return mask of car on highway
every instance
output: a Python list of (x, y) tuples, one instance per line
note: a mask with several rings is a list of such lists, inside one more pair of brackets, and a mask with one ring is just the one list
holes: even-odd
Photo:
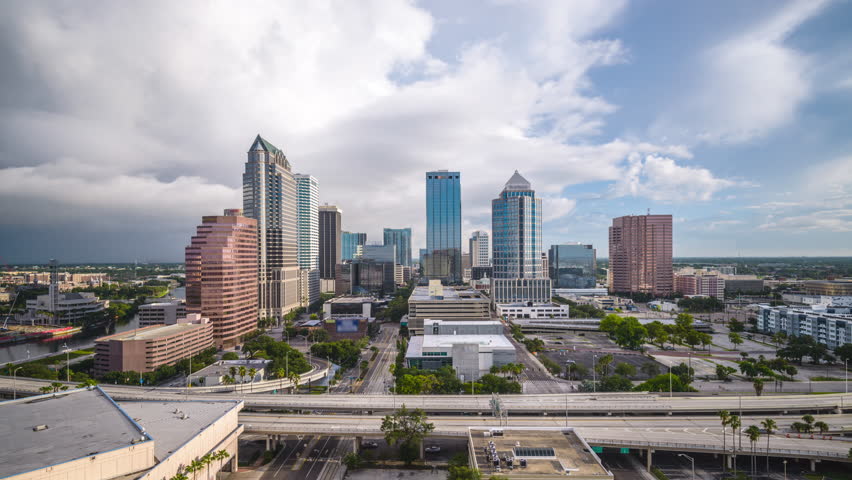
[(424, 448), (425, 453), (438, 453), (441, 451), (441, 447), (437, 445), (431, 445)]
[(364, 449), (373, 449), (378, 448), (378, 443), (374, 441), (365, 441), (361, 443), (361, 448)]

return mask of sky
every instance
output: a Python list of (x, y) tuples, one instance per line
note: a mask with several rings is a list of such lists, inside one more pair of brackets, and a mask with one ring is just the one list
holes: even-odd
[(852, 256), (852, 28), (852, 1), (723, 0), (710, 2), (647, 0), (347, 1), (11, 1), (0, 2), (0, 259), (0, 264), (62, 262), (183, 261), (183, 251), (201, 218), (242, 204), (241, 179), (248, 148), (258, 133), (285, 152), (295, 172), (313, 174), (319, 181), (321, 202), (340, 206), (345, 230), (367, 232), (369, 242), (380, 242), (382, 227), (413, 228), (413, 255), (425, 244), (425, 171), (440, 169), (461, 171), (464, 243), (474, 229), (490, 230), (490, 202), (517, 168), (544, 202), (544, 245), (568, 242), (593, 243), (600, 257), (607, 257), (607, 229), (613, 217), (647, 212), (674, 215), (674, 256)]

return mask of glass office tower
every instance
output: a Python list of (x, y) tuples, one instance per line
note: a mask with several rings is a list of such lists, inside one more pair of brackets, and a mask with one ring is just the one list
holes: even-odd
[(594, 288), (596, 283), (596, 252), (592, 245), (585, 245), (579, 244), (570, 244), (552, 245), (549, 250), (549, 274), (554, 288)]
[(551, 282), (543, 270), (541, 257), (542, 247), (542, 200), (536, 197), (530, 183), (515, 170), (497, 199), (492, 199), (492, 242), (493, 246), (492, 263), (493, 268), (492, 297), (496, 303), (532, 302), (537, 303), (550, 302)]
[(424, 275), (430, 279), (439, 279), (446, 283), (456, 283), (462, 281), (461, 256), (461, 204), (460, 173), (443, 170), (426, 172), (427, 252), (423, 261)]
[(341, 257), (342, 261), (352, 260), (359, 256), (362, 252), (362, 248), (366, 243), (366, 233), (354, 232), (348, 232), (345, 231), (341, 233), (342, 252)]
[(398, 229), (384, 228), (383, 232), (384, 240), (384, 245), (394, 245), (396, 248), (396, 256), (395, 263), (401, 265), (411, 267), (411, 228), (402, 228)]

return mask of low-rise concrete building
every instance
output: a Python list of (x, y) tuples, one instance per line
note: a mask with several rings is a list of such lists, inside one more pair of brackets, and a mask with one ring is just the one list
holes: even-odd
[(701, 295), (719, 298), (724, 298), (725, 290), (725, 280), (719, 275), (704, 274), (704, 275), (691, 274), (687, 275), (676, 274), (674, 277), (675, 281), (675, 291), (687, 296)]
[(475, 322), (425, 320), (423, 330), (423, 335), (411, 337), (405, 357), (407, 367), (434, 370), (449, 364), (454, 368), (458, 377), (464, 381), (476, 380), (489, 372), (492, 366), (501, 366), (515, 361), (516, 357), (515, 347), (503, 334), (503, 324), (497, 321)]
[(530, 302), (526, 303), (502, 304), (496, 304), (497, 315), (504, 319), (525, 318), (529, 319), (546, 318), (560, 318), (565, 319), (569, 318), (569, 305), (565, 304), (548, 303), (534, 304)]
[(96, 374), (100, 375), (112, 371), (133, 371), (142, 373), (151, 372), (164, 365), (172, 364), (182, 359), (198, 353), (214, 345), (212, 326), (207, 319), (197, 314), (189, 314), (184, 320), (172, 325), (154, 325), (95, 339), (95, 356), (94, 365)]
[(423, 330), (423, 320), (428, 319), (474, 321), (491, 321), (490, 304), (490, 299), (477, 290), (466, 288), (443, 287), (440, 283), (433, 280), (429, 286), (417, 286), (408, 300), (409, 307), (408, 328), (414, 334), (420, 334)]
[[(244, 384), (263, 381), (268, 375), (268, 371), (269, 360), (259, 359), (241, 359), (239, 360), (221, 360), (198, 371), (192, 374), (192, 382), (205, 386), (213, 386), (224, 385), (224, 377), (233, 377), (235, 384)], [(246, 375), (240, 375), (240, 367), (246, 368)], [(250, 369), (255, 369), (254, 375), (249, 374)]]
[(95, 387), (26, 398), (0, 403), (0, 459), (0, 478), (19, 480), (105, 480), (116, 479), (159, 480), (173, 478), (194, 460), (208, 454), (224, 451), (228, 454), (226, 458), (209, 463), (199, 475), (203, 478), (215, 478), (218, 471), (236, 471), (238, 438), (244, 427), (238, 423), (238, 414), (243, 406), (242, 401), (177, 401), (173, 402), (115, 401), (99, 388)]
[(572, 428), (548, 427), (507, 427), (490, 428), (478, 427), (470, 427), (468, 433), (468, 455), (470, 467), (480, 471), (483, 477), (494, 476), (530, 480), (569, 477), (573, 479), (591, 480), (614, 479), (613, 474), (603, 466), (600, 459), (589, 444)]
[(176, 324), (178, 319), (186, 317), (186, 306), (184, 301), (173, 301), (169, 302), (159, 302), (144, 304), (140, 305), (138, 309), (139, 323), (140, 327), (155, 325), (169, 325)]
[(368, 318), (372, 318), (372, 311), (373, 305), (377, 300), (371, 296), (344, 296), (332, 298), (323, 303), (323, 319), (333, 318), (336, 315), (360, 315)]

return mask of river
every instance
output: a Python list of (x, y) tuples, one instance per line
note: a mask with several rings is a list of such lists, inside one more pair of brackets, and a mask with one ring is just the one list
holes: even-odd
[[(132, 330), (138, 326), (138, 316), (134, 316), (130, 321), (115, 326), (114, 330), (109, 332), (105, 331), (100, 335), (85, 335), (81, 333), (72, 336), (48, 339), (26, 343), (21, 343), (0, 347), (0, 365), (14, 361), (19, 361), (51, 354), (62, 352), (66, 346), (73, 350), (91, 348), (94, 344), (94, 338), (111, 333), (117, 333)], [(178, 287), (170, 290), (169, 295), (178, 299), (185, 299), (185, 287)]]

